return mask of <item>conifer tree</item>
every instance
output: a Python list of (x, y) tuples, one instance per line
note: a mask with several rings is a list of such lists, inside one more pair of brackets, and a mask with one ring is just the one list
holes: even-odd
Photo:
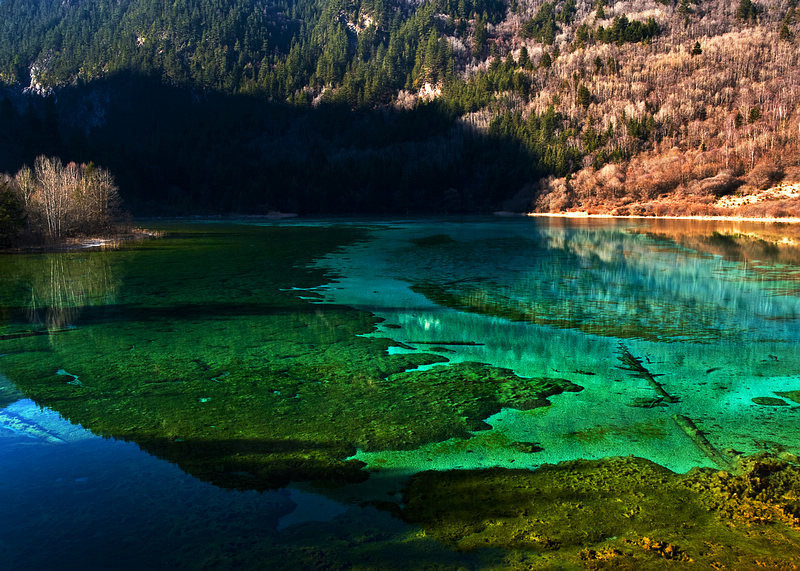
[(24, 220), (24, 209), (21, 201), (6, 183), (0, 181), (0, 247), (6, 247), (12, 244), (15, 237), (21, 228)]
[(530, 59), (529, 53), (526, 47), (522, 46), (520, 50), (519, 58), (518, 63), (522, 69), (528, 70), (532, 68), (532, 63)]
[(585, 108), (586, 108), (590, 105), (592, 101), (592, 97), (590, 92), (587, 87), (582, 83), (577, 90), (576, 100), (577, 104)]

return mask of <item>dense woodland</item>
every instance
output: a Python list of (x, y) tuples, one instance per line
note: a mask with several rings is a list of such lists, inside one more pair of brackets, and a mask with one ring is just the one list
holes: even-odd
[[(137, 213), (265, 212), (271, 210), (323, 213), (483, 212), (505, 207), (516, 210), (720, 214), (719, 197), (753, 195), (780, 182), (800, 181), (800, 70), (797, 66), (798, 44), (797, 0), (631, 0), (430, 0), (422, 3), (387, 0), (191, 0), (166, 4), (152, 0), (1, 0), (0, 19), (0, 171), (15, 173), (42, 154), (80, 163), (94, 162), (114, 172), (127, 206)], [(789, 198), (739, 207), (738, 213), (784, 215), (800, 212)]]

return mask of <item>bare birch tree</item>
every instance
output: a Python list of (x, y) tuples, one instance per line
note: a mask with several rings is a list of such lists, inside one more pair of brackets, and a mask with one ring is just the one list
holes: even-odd
[(71, 194), (68, 181), (70, 177), (65, 171), (63, 164), (60, 159), (40, 156), (35, 159), (34, 168), (37, 189), (33, 197), (33, 206), (39, 216), (43, 219), (47, 236), (55, 239), (62, 238)]
[(30, 210), (32, 197), (36, 188), (35, 180), (33, 172), (30, 167), (24, 166), (16, 175), (13, 181), (19, 197), (21, 200), (26, 211)]
[(107, 227), (114, 217), (119, 206), (120, 200), (117, 187), (113, 177), (108, 170), (97, 167), (91, 163), (84, 168), (81, 187), (81, 209), (88, 228), (99, 229)]
[(28, 215), (29, 229), (34, 234), (41, 234), (50, 239), (57, 240), (70, 234), (106, 231), (112, 222), (120, 201), (117, 187), (110, 172), (92, 164), (82, 165), (71, 163), (64, 166), (61, 159), (42, 156), (36, 158), (33, 169), (24, 166), (13, 179), (15, 189)]

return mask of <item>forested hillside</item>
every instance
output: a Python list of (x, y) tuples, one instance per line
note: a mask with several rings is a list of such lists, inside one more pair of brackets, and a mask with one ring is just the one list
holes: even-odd
[(442, 212), (485, 211), (499, 208), (657, 214), (798, 214), (791, 185), (763, 200), (765, 189), (800, 180), (800, 76), (798, 65), (797, 0), (630, 0), (431, 0), (423, 3), (392, 0), (191, 0), (166, 3), (149, 0), (1, 0), (0, 5), (0, 78), (7, 94), (0, 104), (0, 170), (13, 173), (41, 153), (102, 165), (115, 173), (122, 194), (136, 211), (183, 212), (289, 210), (308, 212)]

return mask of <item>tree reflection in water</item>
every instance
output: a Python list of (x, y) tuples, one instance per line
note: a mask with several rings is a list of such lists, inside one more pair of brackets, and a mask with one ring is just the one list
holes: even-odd
[(17, 274), (19, 283), (27, 292), (27, 297), (23, 302), (27, 321), (39, 331), (52, 332), (73, 326), (84, 308), (91, 306), (100, 306), (114, 303), (121, 279), (114, 273), (109, 252), (82, 253), (51, 253), (35, 256), (25, 256), (24, 272)]

